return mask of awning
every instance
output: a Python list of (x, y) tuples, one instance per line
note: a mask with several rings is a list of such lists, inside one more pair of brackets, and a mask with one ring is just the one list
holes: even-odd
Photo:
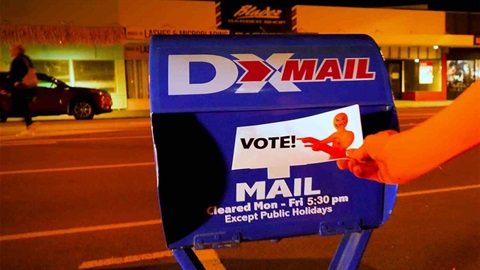
[(19, 43), (24, 44), (65, 45), (70, 44), (75, 44), (107, 46), (125, 43), (125, 31), (124, 27), (93, 27), (71, 26), (64, 25), (60, 26), (28, 25), (8, 25), (2, 24), (0, 27), (0, 42), (6, 44), (10, 45)]

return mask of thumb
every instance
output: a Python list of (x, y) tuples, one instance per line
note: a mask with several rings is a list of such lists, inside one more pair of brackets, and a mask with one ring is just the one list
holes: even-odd
[(345, 170), (349, 169), (349, 162), (351, 162), (347, 159), (339, 159), (335, 162), (337, 163), (337, 167), (341, 170)]
[(357, 149), (353, 148), (352, 149), (348, 149), (346, 153), (347, 155), (350, 159), (354, 159), (359, 161), (363, 161), (368, 159), (369, 157), (368, 153), (365, 151), (363, 147), (361, 147)]

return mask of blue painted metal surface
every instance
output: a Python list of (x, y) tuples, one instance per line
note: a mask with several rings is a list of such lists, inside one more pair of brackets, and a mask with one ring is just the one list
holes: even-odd
[(344, 235), (330, 264), (329, 270), (354, 270), (358, 269), (358, 267), (369, 240), (373, 230), (363, 230), (359, 232), (348, 233)]
[[(348, 234), (347, 243), (359, 232), (361, 241), (368, 242), (364, 231), (381, 226), (391, 215), (398, 187), (355, 178), (349, 171), (340, 171), (334, 162), (314, 162), (299, 152), (304, 147), (297, 139), (302, 134), (315, 131), (328, 123), (317, 123), (311, 119), (318, 119), (332, 112), (349, 108), (358, 110), (362, 137), (387, 129), (398, 129), (397, 115), (383, 58), (376, 43), (367, 35), (288, 35), (236, 36), (221, 35), (217, 36), (153, 36), (150, 45), (150, 71), (151, 117), (157, 169), (159, 200), (163, 227), (168, 248), (173, 249), (206, 248), (199, 241), (213, 247), (234, 246), (241, 242), (318, 234), (323, 235)], [(341, 224), (329, 229), (320, 229), (322, 225)]]
[(179, 263), (183, 270), (205, 270), (205, 268), (194, 252), (191, 248), (181, 248), (177, 249), (173, 249), (172, 252), (174, 256)]

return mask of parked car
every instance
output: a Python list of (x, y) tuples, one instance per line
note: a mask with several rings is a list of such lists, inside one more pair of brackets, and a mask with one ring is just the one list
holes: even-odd
[[(43, 73), (37, 73), (39, 82), (36, 88), (36, 96), (31, 100), (30, 107), (32, 116), (63, 115), (71, 115), (77, 120), (88, 120), (93, 119), (94, 115), (112, 112), (112, 99), (110, 95), (107, 91), (97, 89), (81, 87), (73, 87), (58, 79)], [(6, 122), (9, 117), (22, 117), (16, 114), (15, 110), (12, 110), (12, 102), (11, 93), (6, 92), (5, 88), (8, 72), (0, 72), (0, 122)]]

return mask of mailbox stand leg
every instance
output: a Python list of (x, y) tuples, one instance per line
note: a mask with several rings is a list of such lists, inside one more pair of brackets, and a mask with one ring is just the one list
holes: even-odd
[(173, 249), (172, 252), (178, 263), (179, 263), (183, 270), (205, 270), (205, 268), (194, 252), (191, 248), (184, 248), (180, 249)]
[(338, 247), (334, 257), (330, 265), (329, 270), (353, 270), (357, 269), (367, 245), (371, 235), (372, 230), (363, 230), (360, 232), (348, 233), (344, 235)]

